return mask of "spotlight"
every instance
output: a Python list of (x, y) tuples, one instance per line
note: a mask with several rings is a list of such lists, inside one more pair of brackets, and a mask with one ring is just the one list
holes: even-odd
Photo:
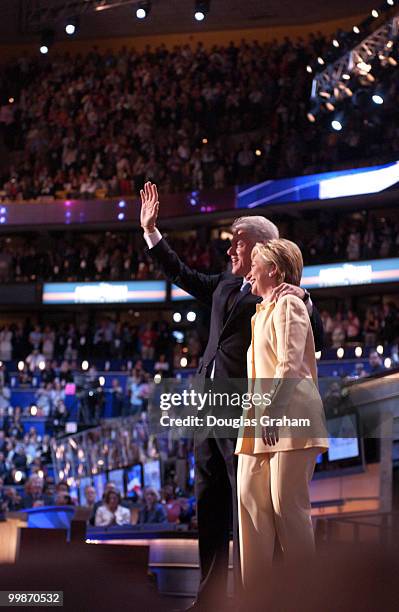
[(322, 57), (318, 57), (317, 60), (320, 65), (324, 65), (325, 63)]
[(313, 71), (311, 66), (309, 65), (307, 65), (306, 69), (308, 73), (312, 73)]
[(150, 12), (151, 8), (151, 3), (147, 1), (141, 1), (143, 2), (139, 2), (136, 8), (136, 17), (141, 20), (147, 18)]
[(377, 94), (375, 94), (372, 96), (372, 100), (375, 104), (380, 105), (381, 105), (385, 102), (384, 101), (383, 97)]
[(334, 39), (332, 42), (333, 46), (337, 48), (340, 46), (340, 45), (337, 39)]
[(23, 371), (25, 366), (24, 361), (19, 361), (18, 364), (18, 369), (19, 371)]
[(373, 9), (371, 13), (372, 17), (376, 19), (379, 17), (379, 13), (378, 10), (374, 9)]
[(48, 53), (54, 41), (54, 37), (55, 35), (53, 30), (48, 29), (42, 31), (41, 36), (40, 49), (40, 53), (44, 54)]
[(384, 364), (385, 368), (391, 368), (392, 362), (391, 358), (388, 357), (384, 360)]
[(358, 26), (353, 26), (353, 31), (355, 34), (359, 34), (360, 32), (360, 30)]
[(260, 149), (256, 149), (255, 151), (255, 155), (258, 156), (258, 157), (262, 155), (262, 153)]
[(44, 479), (44, 474), (43, 470), (38, 470), (37, 475), (40, 477), (38, 478)]
[(355, 349), (355, 356), (359, 358), (362, 356), (362, 347), (358, 346)]
[(37, 416), (38, 411), (38, 407), (35, 405), (31, 405), (30, 410), (31, 417), (32, 416)]
[(162, 377), (160, 373), (158, 373), (154, 375), (154, 383), (156, 384), (160, 384), (162, 379)]
[(192, 311), (189, 311), (186, 316), (188, 322), (194, 322), (196, 319), (196, 313)]
[(70, 36), (74, 35), (77, 32), (78, 28), (78, 19), (76, 18), (71, 18), (66, 22), (65, 29), (66, 34)]
[(376, 349), (377, 353), (380, 355), (382, 355), (384, 351), (384, 349), (382, 345), (378, 345)]
[(16, 472), (14, 474), (14, 479), (16, 483), (18, 483), (22, 481), (23, 475), (22, 471), (18, 470), (16, 470)]
[(13, 97), (10, 97), (8, 101), (9, 101), (10, 104), (13, 104), (15, 100), (14, 99)]
[(42, 372), (45, 368), (45, 364), (46, 365), (44, 360), (41, 360), (38, 365), (39, 368)]
[(118, 219), (119, 221), (123, 221), (125, 218), (125, 214), (122, 212), (121, 211), (118, 215)]
[(394, 4), (394, 0), (387, 0), (387, 4), (390, 6), (393, 6)]
[(102, 388), (105, 384), (105, 378), (104, 376), (100, 376), (99, 379), (99, 383)]
[(176, 324), (177, 323), (181, 322), (182, 318), (182, 317), (181, 313), (177, 312), (176, 311), (173, 315), (173, 320)]
[(337, 349), (337, 358), (342, 359), (344, 355), (344, 349), (341, 347)]
[(207, 144), (208, 143), (208, 139), (207, 138), (203, 138), (202, 140), (202, 144)]
[(333, 120), (331, 123), (331, 127), (336, 131), (341, 131), (342, 129), (342, 125), (340, 121), (338, 120)]
[(194, 15), (195, 20), (200, 22), (204, 20), (206, 16), (209, 11), (209, 4), (210, 6), (209, 0), (196, 0), (195, 4)]
[(87, 371), (89, 367), (89, 364), (87, 360), (84, 360), (81, 365), (82, 370)]
[(187, 367), (188, 361), (186, 357), (182, 357), (180, 360), (180, 366), (184, 368)]

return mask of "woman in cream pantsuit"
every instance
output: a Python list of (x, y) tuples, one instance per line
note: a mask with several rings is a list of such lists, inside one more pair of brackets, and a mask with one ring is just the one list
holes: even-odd
[[(252, 265), (249, 277), (252, 293), (264, 297), (252, 319), (252, 339), (247, 358), (248, 377), (252, 393), (270, 391), (272, 399), (271, 410), (254, 405), (245, 417), (256, 417), (256, 426), (243, 427), (237, 442), (236, 452), (239, 456), (238, 475), (240, 538), (242, 578), (245, 589), (261, 588), (265, 570), (271, 566), (276, 537), (279, 542), (285, 559), (299, 558), (311, 554), (314, 549), (314, 538), (310, 510), (309, 487), (318, 454), (328, 448), (322, 403), (317, 388), (317, 374), (314, 341), (308, 313), (304, 302), (293, 295), (283, 295), (277, 302), (269, 300), (272, 290), (282, 282), (299, 285), (302, 276), (303, 262), (300, 249), (293, 243), (282, 238), (254, 246), (252, 254)], [(259, 418), (267, 412), (272, 417), (275, 413), (275, 406), (279, 407), (279, 416), (285, 415), (291, 418), (310, 418), (311, 427), (301, 429), (300, 434), (267, 428), (259, 423)], [(287, 383), (279, 379), (296, 379)]]

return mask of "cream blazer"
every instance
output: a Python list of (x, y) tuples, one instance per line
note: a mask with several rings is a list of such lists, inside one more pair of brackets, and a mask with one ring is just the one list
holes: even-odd
[[(254, 406), (248, 411), (243, 411), (243, 417), (251, 418), (255, 417), (256, 425), (241, 426), (236, 447), (236, 454), (255, 454), (318, 447), (323, 451), (328, 448), (328, 436), (325, 425), (323, 404), (318, 389), (314, 339), (308, 312), (303, 301), (294, 295), (286, 295), (276, 301), (257, 304), (256, 313), (251, 319), (252, 339), (247, 355), (247, 372), (249, 383), (249, 392), (263, 394), (269, 392), (272, 402), (270, 407)], [(262, 439), (262, 427), (260, 423), (260, 417), (265, 414), (274, 418), (285, 416), (290, 419), (309, 419), (311, 427), (278, 427), (279, 441), (273, 446), (265, 445)]]

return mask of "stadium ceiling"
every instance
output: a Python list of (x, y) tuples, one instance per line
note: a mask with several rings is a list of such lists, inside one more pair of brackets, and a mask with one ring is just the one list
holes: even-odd
[[(194, 0), (152, 0), (152, 9), (148, 19), (137, 20), (134, 14), (137, 3), (133, 0), (0, 0), (0, 34), (2, 42), (24, 43), (34, 39), (38, 32), (47, 28), (56, 29), (58, 39), (66, 38), (63, 30), (65, 18), (80, 17), (80, 37), (85, 38), (131, 36), (249, 28), (308, 24), (343, 18), (366, 13), (379, 3), (374, 0), (336, 0), (331, 2), (308, 0), (212, 0), (209, 13), (204, 21), (199, 23), (193, 19), (194, 7)], [(102, 5), (114, 5), (107, 10), (95, 10)]]

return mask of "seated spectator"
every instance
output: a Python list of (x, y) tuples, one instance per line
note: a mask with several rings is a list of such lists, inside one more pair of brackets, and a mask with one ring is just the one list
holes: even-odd
[(81, 503), (82, 506), (93, 509), (95, 505), (96, 501), (96, 491), (94, 487), (90, 485), (89, 485), (85, 487), (84, 492), (85, 498)]
[(120, 505), (121, 498), (119, 492), (110, 490), (104, 495), (104, 502), (97, 510), (95, 514), (95, 526), (107, 527), (115, 525), (126, 525), (131, 523), (130, 511), (126, 508)]
[(28, 364), (29, 371), (33, 374), (38, 370), (41, 363), (45, 363), (45, 359), (43, 354), (36, 348), (34, 348), (32, 352), (27, 356), (26, 361), (27, 366)]
[(52, 498), (44, 493), (44, 483), (43, 479), (36, 475), (31, 477), (28, 481), (25, 486), (25, 493), (22, 497), (21, 504), (21, 508), (26, 509), (39, 506), (45, 506), (52, 505)]
[(338, 348), (344, 345), (346, 336), (345, 326), (340, 312), (337, 312), (334, 319), (331, 339), (333, 348)]
[(359, 340), (360, 332), (360, 322), (357, 316), (352, 310), (348, 310), (347, 316), (346, 327), (347, 340), (350, 342), (355, 342), (353, 341)]
[(160, 502), (159, 504), (159, 497), (155, 489), (149, 487), (144, 490), (144, 504), (139, 513), (138, 524), (152, 524), (163, 523), (167, 522), (167, 517), (164, 508)]
[(376, 350), (372, 350), (369, 355), (370, 376), (371, 375), (382, 373), (386, 371), (386, 369), (384, 365), (380, 356)]

